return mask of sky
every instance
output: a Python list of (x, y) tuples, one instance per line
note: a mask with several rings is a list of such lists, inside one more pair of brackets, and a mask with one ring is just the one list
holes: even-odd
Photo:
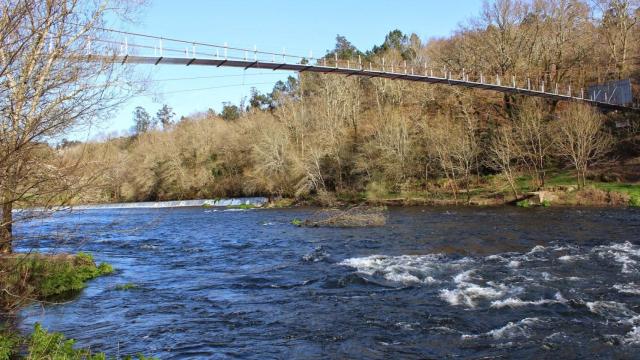
[[(407, 34), (416, 33), (424, 41), (432, 37), (447, 36), (470, 17), (479, 14), (483, 0), (457, 0), (453, 1), (431, 0), (325, 0), (321, 1), (297, 0), (179, 0), (151, 0), (140, 12), (135, 24), (120, 25), (122, 30), (178, 39), (246, 48), (277, 52), (307, 56), (311, 51), (316, 57), (334, 48), (336, 35), (343, 35), (360, 50), (364, 51), (381, 44), (389, 31), (399, 29)], [(122, 134), (133, 126), (133, 111), (136, 106), (142, 106), (153, 116), (164, 103), (173, 108), (177, 118), (212, 108), (219, 112), (223, 102), (239, 103), (242, 98), (249, 95), (252, 86), (263, 92), (270, 92), (275, 82), (296, 73), (278, 71), (171, 65), (138, 65), (135, 70), (154, 80), (150, 93), (130, 99), (109, 119), (76, 136), (81, 140), (99, 138), (109, 134)]]

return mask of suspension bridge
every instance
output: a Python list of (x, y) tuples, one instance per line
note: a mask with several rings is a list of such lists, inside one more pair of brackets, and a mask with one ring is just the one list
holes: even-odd
[[(101, 29), (119, 35), (123, 40), (93, 39), (89, 41), (87, 55), (89, 59), (128, 64), (200, 66), (241, 68), (245, 70), (254, 69), (264, 69), (276, 71), (310, 72), (326, 74), (340, 74), (348, 77), (355, 76), (448, 85), (473, 89), (478, 89), (543, 98), (556, 101), (569, 101), (585, 103), (605, 110), (632, 111), (640, 111), (640, 106), (629, 101), (621, 103), (617, 87), (609, 89), (610, 93), (600, 87), (572, 89), (571, 85), (564, 86), (557, 83), (551, 84), (538, 80), (533, 81), (529, 78), (510, 76), (490, 75), (468, 72), (463, 69), (454, 73), (446, 68), (433, 69), (425, 62), (420, 64), (403, 62), (386, 63), (384, 57), (380, 63), (365, 62), (361, 58), (345, 60), (338, 58), (337, 54), (332, 58), (314, 58), (312, 53), (307, 56), (287, 54), (284, 48), (281, 53), (234, 47), (223, 44), (212, 44), (109, 29)], [(91, 41), (109, 45), (110, 55), (106, 55), (92, 51)]]

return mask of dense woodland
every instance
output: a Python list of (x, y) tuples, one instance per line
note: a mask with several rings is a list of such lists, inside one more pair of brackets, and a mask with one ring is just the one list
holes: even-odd
[[(506, 191), (518, 197), (517, 178), (528, 174), (538, 188), (544, 186), (547, 169), (573, 169), (582, 186), (591, 166), (599, 161), (621, 161), (638, 155), (638, 123), (633, 114), (602, 113), (593, 108), (518, 96), (394, 80), (303, 73), (285, 83), (277, 83), (271, 94), (252, 93), (245, 105), (226, 104), (221, 114), (210, 111), (173, 121), (170, 108), (165, 107), (154, 117), (140, 107), (134, 115), (135, 132), (132, 136), (67, 147), (60, 152), (66, 157), (81, 157), (88, 162), (87, 174), (100, 174), (97, 187), (82, 193), (81, 201), (139, 201), (261, 195), (303, 198), (312, 195), (367, 193), (371, 196), (403, 191), (444, 192), (463, 200), (481, 176), (498, 174)], [(420, 67), (424, 64), (462, 76), (478, 77), (480, 73), (531, 80), (534, 84), (571, 84), (577, 90), (590, 84), (631, 77), (636, 87), (640, 72), (640, 11), (636, 2), (616, 0), (592, 2), (576, 0), (544, 0), (532, 1), (498, 0), (486, 3), (479, 16), (471, 19), (447, 38), (424, 40), (397, 30), (391, 31), (380, 45), (366, 51), (355, 48), (344, 36), (337, 36), (336, 48), (326, 54), (327, 61), (364, 59), (373, 62)], [(630, 126), (616, 127), (622, 118)]]
[[(621, 164), (640, 155), (637, 113), (604, 113), (590, 107), (492, 92), (384, 79), (303, 73), (277, 84), (269, 94), (255, 92), (241, 105), (226, 104), (220, 114), (210, 111), (176, 119), (168, 105), (153, 115), (139, 107), (133, 115), (135, 125), (131, 135), (86, 143), (63, 143), (55, 149), (42, 145), (42, 150), (58, 163), (75, 164), (75, 174), (64, 181), (84, 186), (68, 193), (70, 201), (85, 202), (164, 200), (257, 195), (330, 199), (336, 195), (375, 197), (391, 193), (414, 192), (436, 196), (445, 195), (464, 202), (470, 199), (470, 190), (490, 177), (509, 199), (521, 196), (518, 179), (527, 175), (535, 188), (544, 187), (550, 169), (567, 169), (576, 174), (579, 185), (584, 185), (594, 165), (605, 162)], [(432, 68), (459, 78), (499, 77), (506, 79), (530, 80), (533, 86), (560, 83), (562, 92), (612, 80), (632, 78), (636, 100), (640, 75), (640, 7), (635, 0), (497, 0), (487, 2), (479, 13), (446, 38), (426, 39), (394, 29), (371, 50), (358, 49), (342, 36), (337, 36), (335, 49), (328, 51), (324, 61), (361, 61), (411, 68)]]

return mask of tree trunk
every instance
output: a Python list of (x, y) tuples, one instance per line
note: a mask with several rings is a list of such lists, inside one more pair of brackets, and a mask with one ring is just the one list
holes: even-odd
[(12, 253), (12, 224), (13, 220), (12, 215), (12, 202), (7, 202), (2, 205), (2, 220), (0, 220), (0, 254), (8, 254)]

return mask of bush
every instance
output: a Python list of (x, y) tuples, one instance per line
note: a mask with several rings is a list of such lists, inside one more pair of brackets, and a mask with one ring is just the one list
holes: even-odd
[(20, 342), (20, 338), (14, 333), (7, 330), (0, 330), (0, 360), (9, 360), (16, 351), (17, 347), (18, 347)]
[(379, 201), (384, 199), (388, 196), (389, 192), (388, 188), (384, 182), (372, 181), (366, 186), (366, 196), (367, 200), (372, 201)]
[(640, 195), (634, 195), (629, 198), (629, 206), (632, 207), (640, 207)]
[(527, 208), (531, 207), (531, 204), (529, 200), (528, 199), (524, 199), (517, 202), (516, 204), (518, 207)]
[[(27, 359), (77, 360), (107, 360), (105, 353), (97, 353), (93, 354), (89, 349), (74, 349), (75, 340), (70, 339), (66, 340), (61, 333), (53, 332), (50, 333), (43, 329), (40, 324), (36, 324), (33, 332), (28, 341), (28, 352)], [(142, 360), (151, 360), (154, 358), (148, 358), (139, 354), (135, 359)], [(125, 356), (124, 359), (132, 359), (132, 356)]]
[(109, 264), (101, 263), (97, 267), (91, 255), (84, 253), (79, 253), (75, 255), (27, 255), (19, 254), (5, 257), (0, 259), (0, 283), (5, 284), (5, 292), (0, 295), (0, 309), (10, 312), (33, 300), (43, 300), (53, 297), (64, 295), (83, 289), (86, 285), (86, 281), (104, 275), (111, 274), (114, 270)]

